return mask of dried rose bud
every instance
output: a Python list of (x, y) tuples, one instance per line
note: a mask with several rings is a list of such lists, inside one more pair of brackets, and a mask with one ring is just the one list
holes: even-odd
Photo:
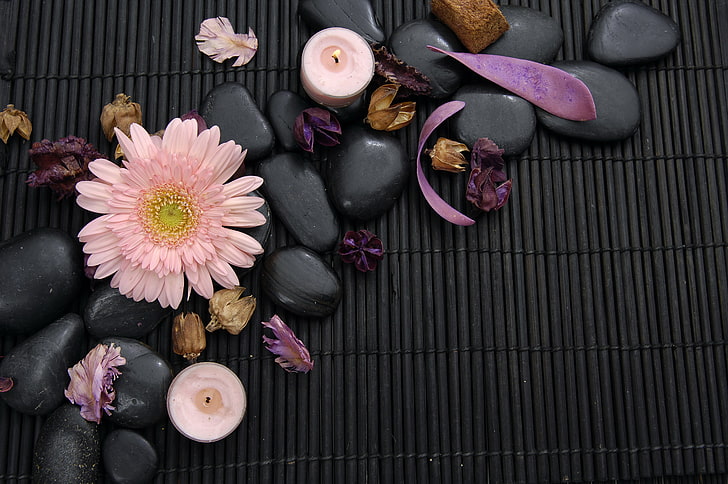
[(368, 110), (368, 114), (365, 120), (375, 130), (393, 131), (409, 125), (413, 120), (416, 113), (416, 103), (411, 101), (400, 103), (393, 105), (392, 104), (399, 90), (399, 85), (393, 84), (384, 84), (375, 90), (372, 94)]
[(460, 172), (465, 171), (467, 162), (462, 152), (469, 150), (466, 145), (446, 138), (440, 137), (432, 150), (424, 150), (431, 157), (433, 169), (452, 172)]
[(495, 143), (487, 138), (481, 138), (476, 141), (471, 154), (471, 172), (466, 191), (466, 199), (482, 210), (487, 211), (500, 209), (508, 200), (512, 186), (512, 180), (507, 180), (507, 176), (503, 170), (504, 162), (502, 155), (504, 150), (499, 148)]
[(264, 327), (268, 328), (272, 331), (274, 338), (269, 338), (263, 334), (262, 339), (267, 349), (278, 356), (275, 360), (282, 368), (289, 372), (302, 372), (307, 373), (312, 369), (314, 365), (308, 350), (300, 339), (298, 339), (294, 333), (277, 315), (273, 315), (269, 322), (260, 322)]
[(129, 129), (132, 123), (142, 124), (142, 112), (141, 107), (138, 103), (132, 102), (130, 97), (123, 93), (119, 93), (111, 103), (105, 105), (102, 111), (100, 118), (101, 125), (107, 140), (111, 141), (115, 135), (114, 128), (117, 127), (128, 136), (130, 135)]
[(309, 152), (313, 152), (315, 143), (328, 147), (338, 145), (340, 142), (338, 136), (342, 134), (341, 126), (335, 115), (326, 109), (314, 107), (303, 110), (296, 118), (293, 127), (295, 140), (302, 149)]
[(367, 230), (363, 229), (358, 231), (348, 231), (339, 245), (338, 252), (342, 259), (346, 263), (354, 263), (356, 269), (362, 272), (366, 272), (375, 270), (379, 261), (383, 259), (383, 245), (380, 239), (374, 234)]
[(199, 316), (195, 313), (180, 313), (173, 319), (172, 336), (173, 350), (175, 354), (182, 356), (193, 364), (206, 347), (206, 336), (203, 324)]
[(402, 85), (410, 94), (428, 96), (432, 93), (432, 88), (430, 80), (426, 76), (413, 66), (408, 65), (399, 59), (382, 45), (377, 45), (373, 47), (373, 51), (375, 58), (375, 72), (390, 83)]
[(238, 286), (231, 289), (223, 289), (215, 292), (209, 302), (209, 310), (211, 317), (210, 323), (206, 326), (206, 330), (212, 332), (222, 328), (231, 334), (238, 335), (247, 325), (256, 307), (256, 299), (252, 295), (240, 298), (246, 288)]
[(32, 130), (32, 124), (26, 113), (15, 108), (14, 104), (8, 104), (6, 108), (0, 113), (0, 138), (6, 144), (10, 136), (16, 133), (28, 141)]
[(60, 199), (74, 195), (76, 183), (83, 180), (90, 180), (94, 178), (88, 168), (88, 164), (92, 161), (106, 157), (98, 152), (93, 145), (84, 139), (73, 136), (69, 136), (52, 142), (47, 139), (34, 143), (29, 151), (30, 159), (40, 168), (29, 175), (26, 181), (31, 187), (49, 187)]

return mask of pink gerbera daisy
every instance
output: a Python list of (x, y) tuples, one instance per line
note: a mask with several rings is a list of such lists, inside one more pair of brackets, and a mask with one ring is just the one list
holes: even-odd
[(191, 288), (208, 300), (213, 294), (213, 279), (225, 288), (232, 288), (240, 283), (231, 265), (249, 268), (264, 250), (254, 238), (230, 227), (255, 227), (265, 223), (265, 217), (257, 210), (264, 202), (262, 198), (246, 195), (263, 184), (261, 177), (247, 176), (225, 183), (243, 164), (246, 152), (232, 141), (220, 144), (220, 132), (217, 125), (198, 134), (198, 124), (193, 120), (174, 119), (169, 123), (162, 138), (151, 136), (138, 124), (131, 124), (131, 140), (117, 129), (116, 135), (126, 157), (123, 168), (103, 158), (89, 163), (89, 169), (98, 179), (79, 182), (77, 202), (83, 208), (103, 215), (90, 222), (78, 233), (90, 266), (97, 266), (94, 278), (100, 279), (113, 275), (110, 285), (134, 300), (159, 301), (162, 306), (178, 307), (183, 297), (185, 276)]

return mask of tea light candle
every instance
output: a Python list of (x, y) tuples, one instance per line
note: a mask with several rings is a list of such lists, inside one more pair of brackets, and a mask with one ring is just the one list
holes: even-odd
[(348, 29), (337, 27), (332, 27), (320, 31), (311, 37), (304, 47), (301, 60), (300, 76), (302, 85), (307, 94), (316, 102), (328, 107), (339, 108), (350, 105), (361, 96), (373, 77), (375, 62), (373, 52), (366, 40), (356, 33)]
[(247, 404), (246, 393), (242, 383), (236, 374), (224, 365), (212, 362), (203, 362), (194, 364), (184, 369), (173, 380), (167, 393), (167, 408), (170, 421), (181, 434), (192, 440), (205, 443), (214, 442), (225, 438), (238, 427), (245, 413)]

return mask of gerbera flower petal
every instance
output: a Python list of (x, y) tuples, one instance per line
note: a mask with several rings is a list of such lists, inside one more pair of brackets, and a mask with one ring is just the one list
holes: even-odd
[(228, 239), (237, 249), (255, 255), (263, 253), (263, 249), (259, 242), (256, 239), (249, 235), (232, 229), (224, 229)]
[(177, 117), (171, 121), (165, 130), (162, 140), (162, 151), (169, 153), (173, 153), (183, 155), (188, 155), (190, 150), (197, 138), (197, 123), (193, 120), (183, 121)]
[(258, 211), (251, 211), (241, 215), (226, 215), (222, 217), (222, 222), (224, 226), (233, 227), (248, 228), (257, 227), (266, 223), (265, 215)]
[(107, 224), (113, 215), (108, 213), (107, 215), (103, 215), (89, 222), (86, 226), (82, 228), (78, 235), (81, 242), (85, 242), (87, 237), (92, 237), (108, 233), (108, 229)]
[(264, 182), (263, 178), (256, 176), (246, 176), (234, 180), (228, 183), (223, 186), (223, 195), (226, 197), (234, 197), (244, 195), (246, 195), (260, 187)]
[(130, 138), (118, 128), (113, 128), (118, 142), (124, 154), (127, 159), (135, 159), (139, 158), (136, 148), (134, 144)]
[(195, 269), (186, 271), (186, 274), (192, 288), (199, 294), (208, 299), (212, 298), (213, 292), (213, 286), (211, 276), (207, 268), (202, 265), (198, 265)]
[(239, 280), (236, 274), (230, 265), (230, 264), (218, 258), (212, 260), (207, 263), (207, 267), (210, 274), (214, 280), (227, 289), (237, 286), (239, 284)]
[(121, 176), (121, 168), (111, 161), (101, 158), (89, 163), (89, 170), (101, 180), (110, 184), (120, 183), (122, 181)]
[(130, 127), (131, 140), (132, 140), (136, 149), (137, 157), (144, 160), (152, 160), (159, 150), (153, 141), (149, 133), (139, 124), (133, 123)]
[(108, 203), (111, 193), (111, 186), (101, 182), (89, 181), (81, 181), (76, 184), (76, 188), (79, 193), (77, 200), (78, 205), (87, 210), (99, 213), (108, 213), (109, 209)]
[(240, 167), (243, 163), (248, 150), (241, 151), (240, 145), (237, 145), (231, 140), (220, 145), (217, 151), (210, 157), (206, 159), (207, 164), (212, 170), (212, 176), (208, 183), (212, 184), (222, 184), (228, 180)]

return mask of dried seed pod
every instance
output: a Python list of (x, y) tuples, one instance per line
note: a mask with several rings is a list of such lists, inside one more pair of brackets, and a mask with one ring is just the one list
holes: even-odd
[(16, 133), (28, 141), (32, 130), (32, 124), (26, 113), (15, 108), (14, 104), (8, 104), (6, 108), (0, 113), (0, 138), (6, 144), (10, 136)]
[(128, 136), (131, 123), (142, 124), (142, 112), (141, 107), (138, 103), (132, 102), (130, 97), (123, 93), (119, 93), (111, 103), (105, 105), (102, 111), (100, 118), (101, 125), (107, 140), (111, 141), (115, 134), (113, 129), (117, 127)]
[(193, 364), (206, 347), (206, 336), (203, 324), (199, 316), (195, 313), (185, 313), (183, 312), (174, 317), (172, 331), (172, 340), (174, 353), (182, 356)]
[(234, 335), (238, 335), (247, 325), (256, 307), (256, 299), (252, 296), (240, 297), (246, 289), (238, 286), (231, 289), (223, 289), (215, 292), (209, 302), (209, 309), (211, 317), (211, 321), (206, 327), (207, 331), (213, 332), (221, 328)]
[(432, 169), (454, 172), (461, 172), (466, 169), (467, 163), (462, 152), (468, 151), (467, 145), (445, 138), (439, 137), (433, 149), (424, 151), (432, 158)]
[(393, 84), (384, 84), (375, 90), (372, 94), (368, 111), (366, 122), (370, 124), (372, 128), (377, 130), (392, 131), (399, 129), (406, 126), (412, 122), (416, 113), (416, 103), (411, 101), (401, 103), (392, 105), (399, 89), (399, 85)]

